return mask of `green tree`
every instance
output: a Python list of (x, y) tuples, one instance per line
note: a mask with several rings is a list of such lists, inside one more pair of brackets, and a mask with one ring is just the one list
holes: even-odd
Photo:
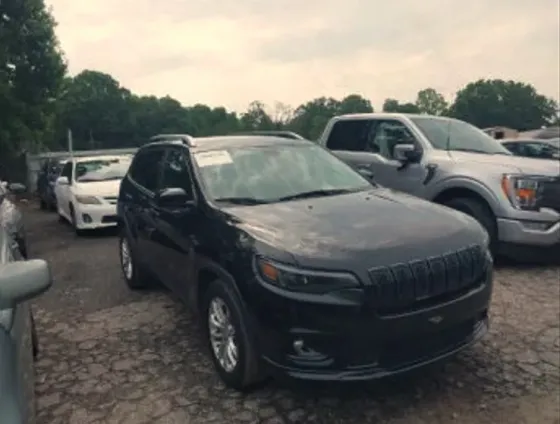
[(310, 101), (301, 105), (295, 110), (293, 118), (288, 127), (294, 131), (309, 139), (314, 140), (318, 138), (330, 118), (338, 114), (340, 110), (340, 101), (330, 97), (321, 97)]
[(374, 109), (370, 101), (371, 100), (366, 99), (360, 95), (356, 94), (350, 94), (341, 100), (339, 105), (337, 114), (367, 113), (370, 113), (374, 111)]
[(132, 102), (133, 98), (130, 91), (120, 86), (119, 82), (107, 74), (95, 71), (86, 70), (67, 81), (61, 100), (59, 131), (59, 137), (64, 138), (68, 128), (72, 130), (76, 149), (83, 148), (101, 148), (110, 147), (116, 143), (130, 144), (126, 139), (130, 136)]
[(412, 103), (407, 103), (401, 104), (398, 100), (389, 98), (384, 101), (383, 107), (383, 111), (390, 113), (409, 113), (413, 114), (416, 113), (420, 113), (418, 106)]
[(419, 91), (417, 95), (416, 103), (415, 103), (421, 113), (426, 114), (433, 115), (437, 115), (437, 116), (446, 114), (449, 106), (442, 94), (441, 94), (432, 88), (426, 88), (426, 89)]
[(43, 0), (1, 0), (0, 5), (0, 148), (2, 162), (9, 162), (12, 157), (25, 150), (33, 150), (40, 147), (43, 141), (48, 138), (53, 127), (56, 104), (66, 67), (54, 33), (55, 23)]
[(451, 107), (450, 114), (455, 117), (469, 122), (481, 128), (497, 126), (503, 126), (521, 130), (527, 130), (539, 128), (552, 122), (556, 115), (557, 105), (552, 99), (538, 93), (532, 85), (519, 82), (500, 80), (486, 80), (482, 79), (468, 84), (461, 90), (457, 94), (455, 101)]
[(245, 131), (260, 130), (270, 130), (274, 128), (274, 124), (272, 118), (268, 114), (265, 109), (265, 105), (259, 101), (254, 101), (250, 103), (247, 111), (241, 115), (240, 122), (241, 129)]

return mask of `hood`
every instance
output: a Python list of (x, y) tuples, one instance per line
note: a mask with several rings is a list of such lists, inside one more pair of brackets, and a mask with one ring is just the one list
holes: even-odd
[(493, 168), (498, 167), (506, 172), (540, 175), (551, 176), (558, 176), (560, 173), (560, 161), (554, 160), (527, 158), (519, 156), (495, 154), (497, 155), (453, 151), (449, 151), (450, 156), (456, 163), (473, 164), (479, 164), (485, 167), (487, 166)]
[(474, 244), (484, 243), (485, 234), (480, 225), (470, 217), (450, 209), (410, 196), (383, 189), (376, 189), (371, 191), (257, 206), (236, 207), (227, 209), (237, 226), (268, 247), (291, 254), (297, 265), (322, 269), (361, 269), (438, 255)]
[(76, 183), (75, 188), (75, 193), (77, 194), (94, 196), (107, 197), (117, 197), (120, 189), (121, 180), (108, 180), (106, 181), (92, 182)]

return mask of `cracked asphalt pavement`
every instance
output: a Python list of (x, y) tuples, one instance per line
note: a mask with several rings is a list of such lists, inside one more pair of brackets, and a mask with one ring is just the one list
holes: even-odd
[(39, 336), (40, 352), (36, 365), (39, 424), (84, 424), (265, 423), (269, 424), (292, 423), (405, 423), (418, 424), (453, 423), (477, 424), (492, 423), (560, 423), (560, 271), (553, 267), (498, 267), (495, 274), (495, 286), (491, 314), (491, 331), (483, 341), (447, 363), (394, 379), (367, 384), (298, 385), (271, 381), (252, 393), (244, 395), (225, 389), (215, 374), (196, 325), (188, 312), (170, 293), (162, 291), (132, 292), (124, 285), (119, 269), (116, 236), (109, 232), (79, 238), (53, 214), (39, 211), (35, 204), (24, 206), (31, 256), (49, 259), (55, 280), (53, 288), (33, 304)]

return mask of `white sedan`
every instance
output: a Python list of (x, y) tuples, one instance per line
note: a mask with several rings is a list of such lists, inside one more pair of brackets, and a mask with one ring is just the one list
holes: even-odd
[(78, 234), (84, 230), (115, 226), (117, 222), (116, 205), (121, 181), (129, 168), (131, 160), (131, 156), (96, 156), (94, 157), (82, 157), (69, 159), (64, 166), (55, 184), (55, 193), (57, 201), (57, 209), (59, 217), (70, 222)]

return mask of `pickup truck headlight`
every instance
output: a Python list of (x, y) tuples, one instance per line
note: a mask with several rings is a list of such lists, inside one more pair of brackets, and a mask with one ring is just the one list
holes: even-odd
[(543, 190), (543, 184), (551, 179), (550, 177), (535, 175), (504, 174), (502, 178), (502, 188), (514, 208), (522, 210), (535, 211), (539, 209), (539, 203)]
[(94, 205), (101, 204), (101, 201), (97, 198), (93, 196), (77, 195), (75, 197), (77, 202), (83, 204)]
[(287, 290), (310, 293), (327, 293), (333, 291), (349, 288), (357, 288), (362, 287), (355, 276), (349, 273), (339, 272), (325, 272), (309, 270), (304, 270), (276, 263), (265, 258), (257, 257), (255, 261), (256, 267), (256, 271), (261, 279), (268, 283)]

